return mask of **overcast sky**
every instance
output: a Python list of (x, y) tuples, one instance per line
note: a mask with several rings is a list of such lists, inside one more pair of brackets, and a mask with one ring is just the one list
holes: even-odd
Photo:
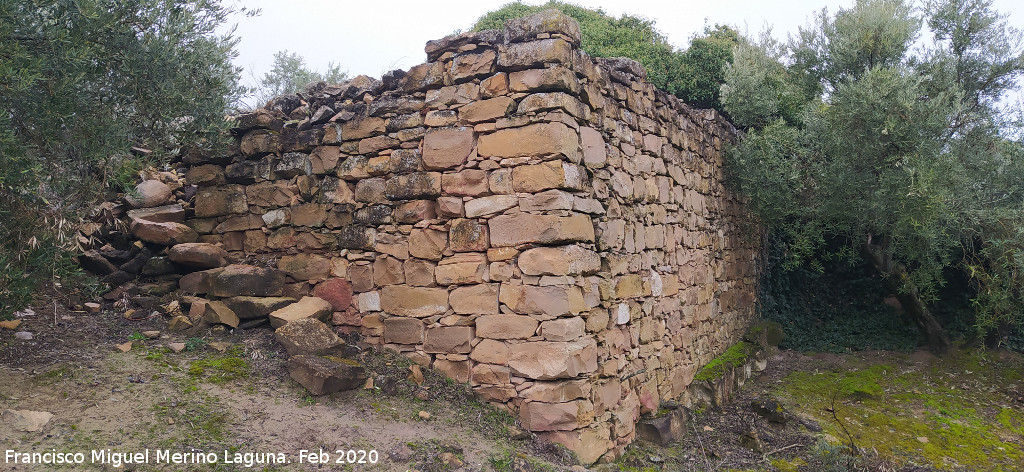
[[(406, 69), (425, 61), (424, 45), (428, 40), (441, 38), (458, 30), (467, 30), (480, 16), (510, 2), (501, 0), (406, 1), (292, 0), (235, 0), (237, 4), (262, 9), (262, 14), (252, 18), (236, 17), (239, 56), (235, 63), (245, 68), (244, 76), (250, 85), (270, 69), (273, 53), (284, 49), (304, 56), (309, 69), (324, 71), (330, 61), (338, 64), (352, 76), (364, 74), (377, 78), (389, 70)], [(855, 1), (817, 0), (761, 1), (753, 0), (602, 0), (571, 2), (591, 8), (603, 8), (605, 12), (617, 17), (625, 13), (655, 20), (658, 29), (677, 47), (685, 47), (693, 35), (703, 30), (705, 24), (727, 24), (753, 35), (771, 25), (775, 36), (781, 39), (808, 22), (812, 13), (826, 7), (831, 11), (852, 6)], [(1018, 0), (995, 0), (994, 5), (999, 11), (1010, 14), (1011, 25), (1024, 30), (1024, 14)], [(526, 0), (526, 4), (543, 4), (538, 0)]]

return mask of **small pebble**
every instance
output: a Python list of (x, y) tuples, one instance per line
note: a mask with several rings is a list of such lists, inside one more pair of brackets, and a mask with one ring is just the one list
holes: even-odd
[(17, 339), (24, 340), (29, 340), (33, 339), (33, 334), (29, 332), (25, 331), (15, 332), (15, 336)]

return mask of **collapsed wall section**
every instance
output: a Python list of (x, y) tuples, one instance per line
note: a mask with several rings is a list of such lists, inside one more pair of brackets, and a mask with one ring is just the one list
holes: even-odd
[[(754, 274), (759, 235), (747, 220), (739, 198), (722, 185), (723, 148), (736, 131), (713, 110), (694, 110), (648, 83), (642, 66), (629, 59), (593, 59), (580, 49), (579, 25), (556, 11), (511, 21), (504, 29), (462, 34), (427, 43), (427, 63), (374, 80), (363, 75), (340, 85), (317, 85), (302, 96), (279, 97), (260, 110), (237, 118), (238, 151), (230, 157), (184, 156), (187, 185), (197, 186), (191, 208), (172, 219), (136, 214), (132, 232), (146, 241), (170, 246), (168, 257), (195, 270), (178, 281), (182, 290), (223, 299), (243, 320), (267, 314), (301, 298), (342, 330), (362, 332), (366, 342), (391, 348), (460, 382), (468, 382), (481, 397), (515, 410), (523, 426), (576, 451), (585, 463), (620, 453), (633, 438), (640, 414), (657, 411), (661, 402), (682, 399), (697, 369), (736, 341), (754, 316)], [(289, 320), (271, 317), (276, 327)]]

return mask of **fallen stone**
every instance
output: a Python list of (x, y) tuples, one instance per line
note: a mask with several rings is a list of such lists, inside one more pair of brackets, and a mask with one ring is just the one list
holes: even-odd
[(167, 345), (173, 352), (178, 353), (183, 352), (186, 346), (185, 343), (170, 343)]
[(0, 322), (0, 329), (15, 330), (21, 325), (22, 321), (20, 320), (5, 320)]
[(193, 327), (193, 323), (188, 317), (183, 315), (179, 315), (172, 318), (168, 323), (167, 329), (171, 331), (177, 332), (184, 331)]
[(133, 345), (133, 341), (129, 341), (124, 343), (116, 345), (115, 346), (116, 349), (122, 352), (128, 352), (132, 349)]
[(169, 186), (158, 180), (145, 180), (137, 185), (133, 192), (129, 192), (124, 198), (133, 208), (147, 208), (159, 206), (164, 204), (171, 198), (173, 194), (172, 190)]
[(88, 302), (84, 304), (84, 307), (88, 313), (94, 314), (99, 312), (102, 308), (101, 304), (94, 302)]
[(161, 333), (160, 331), (156, 330), (148, 330), (140, 333), (148, 339), (156, 339), (160, 337)]
[(288, 367), (290, 376), (314, 395), (324, 395), (343, 390), (350, 390), (363, 386), (367, 379), (364, 366), (353, 360), (334, 357), (322, 357), (307, 355), (298, 355), (288, 358)]
[(39, 411), (25, 410), (13, 410), (5, 409), (0, 414), (1, 423), (15, 431), (28, 432), (36, 432), (41, 430), (54, 416), (52, 413)]
[(198, 233), (193, 229), (185, 224), (174, 222), (154, 222), (147, 220), (133, 220), (130, 224), (130, 229), (131, 233), (140, 239), (147, 242), (168, 246), (184, 243), (194, 243), (198, 238)]
[(238, 326), (240, 322), (239, 318), (226, 304), (221, 301), (210, 301), (206, 303), (206, 307), (204, 311), (203, 320), (212, 324), (222, 324), (230, 326), (234, 328)]
[(271, 313), (269, 317), (271, 325), (275, 328), (279, 328), (293, 321), (305, 318), (314, 318), (325, 322), (332, 313), (332, 308), (330, 303), (320, 298), (306, 296), (297, 302), (286, 306)]
[(660, 417), (644, 419), (637, 424), (636, 429), (638, 436), (646, 440), (665, 447), (678, 441), (686, 434), (686, 412), (682, 408), (670, 410)]
[(519, 418), (524, 428), (531, 431), (567, 431), (574, 430), (587, 425), (594, 419), (593, 404), (588, 400), (578, 400), (560, 403), (524, 402), (520, 408)]
[(227, 251), (218, 245), (206, 243), (182, 243), (171, 247), (168, 251), (168, 258), (173, 262), (189, 266), (207, 269), (221, 267), (227, 264)]
[(238, 296), (221, 300), (242, 320), (248, 320), (267, 317), (274, 311), (296, 302), (296, 298), (286, 297), (258, 297)]
[(117, 271), (119, 268), (95, 250), (89, 250), (78, 256), (78, 262), (81, 267), (88, 271), (98, 275), (106, 275), (111, 274)]
[(302, 354), (315, 355), (342, 355), (345, 346), (343, 341), (335, 334), (333, 330), (320, 320), (312, 318), (305, 318), (290, 322), (280, 327), (275, 330), (275, 339), (285, 348), (289, 355), (298, 355)]

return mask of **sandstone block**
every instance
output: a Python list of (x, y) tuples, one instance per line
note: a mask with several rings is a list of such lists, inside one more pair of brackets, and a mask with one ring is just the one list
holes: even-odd
[(440, 197), (437, 201), (438, 212), (439, 216), (449, 218), (456, 218), (464, 216), (463, 207), (464, 209), (463, 200), (459, 197)]
[(518, 157), (541, 157), (554, 155), (567, 157), (571, 160), (577, 156), (579, 146), (578, 137), (575, 131), (562, 123), (555, 122), (551, 123), (538, 123), (516, 128), (501, 129), (489, 134), (483, 135), (479, 138), (478, 152), (480, 156), (505, 158)]
[(401, 260), (392, 257), (384, 256), (380, 256), (374, 261), (373, 272), (373, 278), (375, 286), (382, 286), (400, 284), (405, 282), (403, 263)]
[(281, 157), (272, 161), (271, 178), (276, 180), (281, 179), (289, 179), (296, 176), (312, 174), (312, 164), (307, 153), (289, 152), (283, 154)]
[(581, 290), (574, 286), (539, 286), (502, 283), (499, 292), (499, 300), (517, 313), (543, 315), (547, 317), (555, 317), (581, 313), (587, 309)]
[(277, 270), (245, 265), (229, 265), (225, 267), (191, 273), (179, 280), (179, 285), (183, 291), (197, 293), (207, 293), (220, 297), (250, 296), (269, 297), (280, 296), (283, 290), (285, 274)]
[(433, 201), (427, 200), (416, 200), (403, 203), (396, 208), (394, 214), (395, 221), (399, 223), (417, 223), (421, 221), (435, 219), (437, 216), (436, 205)]
[(131, 221), (130, 230), (135, 236), (144, 241), (162, 245), (174, 245), (184, 243), (194, 243), (198, 238), (198, 234), (192, 228), (181, 223), (171, 222), (164, 222), (160, 223), (139, 219)]
[(287, 297), (260, 297), (238, 296), (222, 300), (240, 319), (244, 320), (268, 317), (272, 312), (291, 304), (297, 301), (293, 298)]
[(571, 194), (562, 190), (553, 189), (529, 195), (525, 195), (519, 198), (520, 209), (525, 212), (557, 211), (558, 210), (572, 210), (574, 207), (574, 196)]
[(471, 374), (471, 381), (474, 385), (485, 384), (510, 385), (510, 369), (506, 366), (479, 363), (473, 366)]
[(311, 318), (323, 321), (327, 320), (332, 312), (331, 304), (325, 300), (317, 297), (304, 296), (299, 301), (274, 311), (269, 315), (270, 323), (275, 329), (297, 320), (307, 318)]
[(397, 317), (392, 317), (384, 320), (384, 339), (386, 343), (405, 344), (421, 344), (424, 338), (425, 326), (421, 320), (415, 318)]
[(481, 81), (480, 87), (483, 98), (491, 98), (507, 94), (509, 90), (508, 83), (508, 75), (502, 71)]
[(514, 215), (500, 215), (488, 220), (488, 224), (490, 236), (490, 244), (497, 247), (506, 246), (515, 246), (528, 243), (541, 244), (552, 244), (564, 242), (593, 242), (595, 238), (594, 226), (589, 216), (577, 214), (565, 217), (550, 215), (512, 214)]
[(245, 188), (240, 185), (228, 185), (215, 187), (204, 187), (199, 189), (196, 195), (194, 208), (196, 217), (201, 218), (246, 213), (248, 209)]
[(388, 200), (410, 200), (432, 198), (437, 197), (441, 195), (441, 174), (434, 172), (419, 172), (410, 174), (400, 175), (388, 179), (385, 185), (384, 193)]
[(423, 346), (423, 350), (428, 353), (435, 353), (468, 354), (471, 350), (471, 343), (474, 337), (473, 327), (461, 326), (453, 326), (451, 327), (440, 327), (427, 329)]
[(264, 207), (282, 207), (289, 206), (296, 194), (287, 182), (278, 182), (264, 181), (245, 187), (246, 201), (253, 205)]
[(549, 189), (562, 188), (560, 189), (582, 190), (589, 184), (586, 172), (577, 165), (561, 161), (548, 161), (540, 164), (519, 166), (512, 169), (513, 190), (517, 192), (534, 193)]
[(588, 127), (580, 127), (580, 135), (583, 151), (583, 161), (588, 167), (595, 168), (603, 167), (607, 161), (607, 152), (604, 138), (598, 130)]
[(339, 248), (346, 249), (374, 250), (376, 235), (376, 231), (373, 227), (355, 226), (345, 226), (337, 235), (337, 243)]
[(442, 170), (456, 167), (466, 162), (476, 145), (476, 137), (472, 128), (462, 127), (454, 127), (452, 128), (438, 128), (428, 130), (423, 140), (423, 167), (428, 170)]
[(343, 353), (344, 347), (343, 341), (335, 334), (333, 330), (320, 320), (311, 318), (305, 318), (290, 322), (276, 329), (274, 334), (275, 340), (283, 346), (290, 356), (297, 355), (339, 355)]
[(596, 424), (589, 427), (571, 431), (559, 431), (545, 432), (538, 435), (543, 438), (563, 445), (574, 452), (583, 464), (592, 464), (600, 460), (616, 443), (610, 440), (610, 427), (605, 424)]
[(184, 243), (175, 245), (168, 250), (168, 258), (173, 262), (189, 266), (202, 268), (206, 269), (220, 267), (227, 264), (227, 252), (221, 247), (213, 244), (203, 243)]
[(353, 191), (345, 181), (331, 176), (325, 176), (321, 182), (321, 195), (324, 202), (335, 203), (355, 203), (355, 196)]
[(488, 193), (488, 176), (486, 171), (475, 169), (467, 169), (457, 173), (451, 174), (443, 174), (441, 177), (441, 188), (445, 195), (478, 196)]
[(590, 338), (567, 342), (553, 342), (543, 341), (519, 343), (509, 347), (511, 351), (508, 364), (516, 374), (528, 378), (540, 380), (551, 380), (575, 377), (588, 374), (597, 370), (597, 349), (596, 342)]
[(504, 96), (497, 97), (471, 103), (459, 108), (458, 112), (460, 120), (470, 123), (477, 123), (491, 121), (505, 117), (515, 109), (516, 103), (511, 97)]
[(488, 49), (480, 53), (465, 53), (456, 55), (452, 60), (449, 73), (453, 81), (459, 82), (482, 76), (490, 75), (494, 70), (496, 59), (496, 52), (492, 49)]
[(520, 407), (519, 416), (521, 423), (525, 429), (532, 431), (571, 431), (585, 426), (594, 420), (593, 406), (588, 399), (561, 403), (525, 402)]
[(414, 286), (432, 286), (435, 284), (434, 273), (436, 265), (433, 261), (411, 258), (404, 262), (403, 266), (405, 277), (405, 283)]
[(467, 217), (473, 218), (502, 212), (517, 205), (519, 201), (517, 197), (510, 195), (492, 195), (471, 200), (464, 203), (465, 212)]
[(455, 255), (441, 260), (438, 264), (435, 270), (435, 276), (436, 282), (440, 285), (450, 285), (477, 284), (487, 281), (487, 262), (485, 254), (475, 253), (459, 253)]
[(508, 345), (503, 342), (490, 339), (482, 339), (473, 349), (470, 355), (471, 360), (478, 362), (502, 365), (507, 363), (510, 352)]
[(448, 242), (448, 233), (430, 229), (413, 229), (409, 237), (409, 251), (411, 256), (418, 258), (436, 261), (441, 260), (442, 252), (447, 248)]
[(349, 390), (361, 387), (366, 383), (365, 367), (353, 360), (333, 357), (324, 357), (305, 355), (298, 355), (288, 358), (289, 375), (314, 395), (324, 395), (343, 390)]
[(486, 224), (474, 219), (456, 219), (451, 221), (449, 231), (448, 243), (451, 250), (457, 252), (480, 252), (488, 250), (488, 228)]
[(509, 73), (509, 88), (515, 92), (558, 92), (579, 93), (580, 83), (573, 71), (565, 67), (557, 66), (548, 68), (527, 70)]
[(455, 288), (450, 295), (450, 303), (453, 310), (458, 314), (498, 314), (498, 284), (480, 284)]
[(345, 311), (351, 306), (352, 300), (352, 289), (348, 280), (341, 278), (330, 278), (315, 286), (312, 292), (313, 296), (324, 299), (330, 303), (333, 311)]
[(561, 110), (581, 120), (589, 120), (591, 112), (589, 107), (580, 101), (575, 96), (560, 92), (547, 92), (545, 93), (534, 93), (522, 99), (517, 108), (516, 113), (520, 115), (555, 110)]
[(340, 136), (341, 140), (349, 141), (367, 138), (385, 133), (386, 128), (384, 119), (375, 117), (362, 117), (347, 121), (340, 125)]
[(503, 45), (499, 47), (498, 62), (499, 68), (507, 70), (518, 70), (542, 67), (548, 63), (571, 64), (573, 54), (571, 44), (561, 39), (545, 39), (536, 41)]
[(179, 204), (172, 204), (162, 206), (147, 208), (142, 208), (129, 210), (127, 214), (129, 221), (140, 220), (145, 220), (156, 223), (165, 222), (172, 222), (183, 223), (185, 218), (185, 212), (183, 207)]
[(600, 256), (596, 252), (577, 245), (569, 245), (558, 247), (539, 247), (526, 250), (519, 255), (518, 266), (523, 273), (529, 275), (588, 275), (596, 273), (600, 270), (601, 264)]
[[(388, 200), (385, 193), (386, 179), (379, 177), (361, 179), (356, 183), (354, 197), (357, 202), (372, 203), (382, 203)], [(396, 181), (395, 187), (396, 191), (398, 190)]]
[(448, 377), (457, 382), (461, 383), (465, 383), (470, 381), (471, 372), (470, 367), (470, 362), (466, 361), (454, 361), (443, 359), (436, 359), (433, 364), (433, 368), (442, 372)]
[(476, 330), (477, 336), (484, 338), (504, 340), (511, 339), (526, 339), (535, 336), (538, 324), (538, 321), (529, 316), (505, 314), (495, 314), (491, 315), (480, 316), (476, 320)]
[(302, 253), (294, 255), (286, 255), (281, 257), (278, 262), (278, 268), (293, 278), (300, 281), (317, 280), (321, 280), (330, 276), (332, 265), (331, 259), (326, 256), (318, 254)]
[(413, 287), (404, 285), (391, 285), (383, 287), (381, 294), (381, 307), (383, 311), (394, 315), (421, 318), (445, 313), (448, 308), (448, 292), (446, 288)]
[(503, 31), (505, 39), (508, 43), (531, 41), (542, 35), (563, 37), (573, 45), (579, 45), (581, 40), (581, 32), (579, 24), (575, 20), (556, 9), (549, 9), (544, 11), (523, 17), (510, 20), (506, 23)]
[(569, 318), (561, 318), (553, 320), (544, 321), (540, 327), (540, 335), (549, 341), (570, 341), (583, 336), (585, 329), (585, 322), (583, 318), (579, 317), (571, 317)]
[(240, 321), (239, 317), (224, 303), (220, 301), (209, 301), (205, 303), (205, 309), (202, 318), (206, 322), (214, 324), (224, 324), (234, 328), (239, 325)]

